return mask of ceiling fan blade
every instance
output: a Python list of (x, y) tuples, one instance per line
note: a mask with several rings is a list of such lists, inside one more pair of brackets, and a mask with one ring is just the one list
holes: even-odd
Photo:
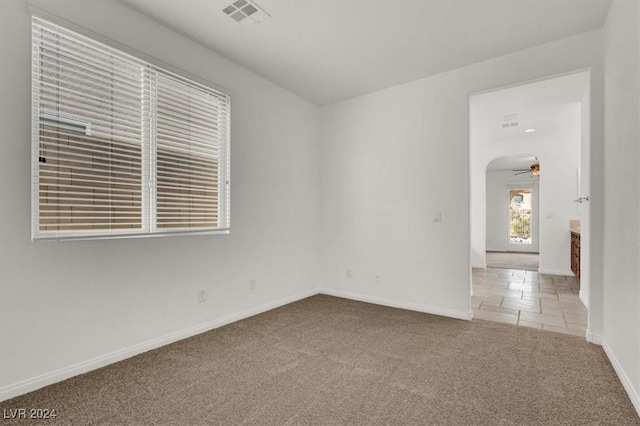
[(530, 169), (528, 168), (524, 169), (513, 169), (511, 170), (515, 172), (526, 171), (530, 171)]
[(530, 173), (530, 169), (529, 171), (528, 169), (524, 171), (519, 171), (518, 173), (514, 173), (514, 175), (519, 175), (523, 174)]

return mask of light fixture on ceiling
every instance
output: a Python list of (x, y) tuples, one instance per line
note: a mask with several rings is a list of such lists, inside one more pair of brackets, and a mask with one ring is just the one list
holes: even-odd
[(532, 133), (536, 131), (536, 129), (534, 128), (529, 128), (525, 130), (524, 129), (524, 133)]
[(261, 7), (252, 0), (238, 0), (221, 10), (227, 15), (240, 24), (247, 25), (259, 23), (263, 21), (267, 17), (271, 16)]
[(531, 173), (532, 176), (540, 176), (540, 164), (538, 163), (533, 163), (529, 168), (519, 169), (514, 169), (511, 171), (516, 172), (514, 175), (518, 175), (527, 173)]
[(531, 171), (532, 176), (540, 176), (540, 167), (539, 163), (535, 163), (537, 164), (533, 164), (530, 169)]

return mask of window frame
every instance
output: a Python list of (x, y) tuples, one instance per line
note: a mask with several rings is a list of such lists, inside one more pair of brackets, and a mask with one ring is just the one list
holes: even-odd
[[(65, 30), (90, 39), (118, 52), (135, 58), (151, 70), (182, 81), (197, 89), (213, 93), (225, 103), (223, 115), (220, 119), (224, 127), (223, 135), (218, 138), (219, 157), (217, 159), (217, 171), (215, 175), (219, 183), (217, 191), (218, 201), (214, 212), (217, 216), (217, 226), (192, 228), (187, 227), (159, 228), (156, 216), (158, 209), (156, 202), (156, 181), (151, 181), (158, 170), (155, 154), (155, 145), (157, 141), (152, 138), (141, 138), (140, 157), (143, 169), (141, 183), (142, 199), (140, 211), (142, 216), (140, 228), (124, 229), (64, 230), (40, 231), (39, 167), (40, 125), (43, 116), (47, 121), (46, 112), (39, 106), (39, 87), (32, 83), (31, 151), (31, 172), (32, 176), (31, 193), (32, 207), (31, 240), (75, 240), (154, 237), (174, 235), (197, 235), (226, 234), (230, 233), (230, 188), (231, 92), (209, 81), (178, 68), (74, 24), (32, 6), (28, 6), (32, 17), (32, 31), (37, 21), (61, 27)], [(35, 35), (31, 36), (30, 54), (35, 55)], [(32, 82), (36, 73), (41, 71), (33, 68), (36, 61), (32, 59)], [(69, 120), (72, 126), (86, 123), (72, 122), (74, 117), (63, 117)], [(87, 135), (91, 133), (90, 123), (87, 124)], [(148, 127), (147, 122), (141, 121), (141, 127)], [(150, 185), (154, 185), (154, 190), (146, 190)]]

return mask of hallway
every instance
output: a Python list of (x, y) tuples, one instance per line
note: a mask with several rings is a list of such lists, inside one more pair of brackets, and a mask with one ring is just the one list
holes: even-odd
[(587, 311), (578, 296), (580, 285), (578, 280), (572, 276), (549, 275), (527, 270), (494, 268), (489, 267), (485, 269), (473, 269), (473, 294), (472, 299), (473, 318), (508, 323), (585, 337), (587, 324)]

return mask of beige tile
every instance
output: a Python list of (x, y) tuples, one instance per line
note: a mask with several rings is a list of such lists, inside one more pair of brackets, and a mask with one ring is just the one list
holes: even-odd
[(566, 323), (577, 324), (586, 326), (587, 324), (587, 318), (586, 314), (573, 314), (565, 312), (564, 316)]
[(516, 309), (511, 309), (483, 302), (480, 307), (480, 310), (489, 311), (508, 314), (517, 316), (518, 314), (518, 310)]
[(524, 321), (532, 322), (541, 324), (554, 326), (561, 327), (565, 327), (566, 325), (563, 317), (541, 314), (530, 312), (520, 312), (520, 319)]
[(565, 312), (573, 314), (586, 314), (587, 310), (580, 304), (565, 304), (561, 302), (560, 306), (563, 310)]
[(480, 295), (509, 297), (522, 298), (522, 291), (511, 290), (505, 289), (504, 290), (498, 289), (489, 289), (491, 290), (484, 289), (480, 289), (476, 294)]
[(535, 292), (527, 292), (523, 294), (523, 299), (530, 299), (534, 298), (541, 299), (554, 300), (558, 300), (558, 296), (554, 293), (553, 294), (549, 293)]
[(536, 272), (493, 268), (487, 268), (483, 274), (474, 270), (474, 297), (472, 303), (475, 318), (511, 323), (517, 318), (518, 325), (576, 335), (584, 337), (587, 319), (587, 312), (577, 295), (579, 291), (579, 281), (572, 277), (540, 274)]
[(503, 283), (497, 284), (492, 284), (490, 287), (490, 289), (495, 290), (507, 290), (509, 285), (508, 281)]
[(557, 332), (565, 334), (568, 334), (585, 338), (585, 332), (581, 330), (566, 328), (562, 327), (558, 327), (547, 325), (543, 325), (543, 330), (545, 330)]
[(561, 307), (561, 305), (559, 301), (558, 300), (548, 299), (540, 299), (541, 304), (544, 308), (544, 306), (551, 307)]
[(521, 326), (529, 327), (531, 328), (542, 329), (543, 327), (541, 324), (530, 322), (520, 320), (519, 322), (518, 320), (518, 325)]
[(472, 287), (474, 291), (484, 289), (490, 289), (491, 287), (492, 286), (481, 283), (474, 283)]
[(560, 294), (559, 293), (558, 298), (561, 301), (570, 302), (574, 302), (581, 303), (579, 298), (577, 295), (573, 294)]
[(562, 307), (583, 307), (582, 303), (577, 295), (569, 295), (563, 294), (558, 296), (558, 299)]
[(538, 284), (531, 284), (517, 283), (511, 282), (509, 285), (509, 289), (512, 290), (519, 290), (529, 292), (538, 292), (539, 290)]
[(482, 302), (486, 302), (491, 303), (498, 305), (502, 302), (503, 297), (501, 296), (489, 295), (478, 295), (476, 292), (472, 297), (472, 301), (475, 300)]
[(541, 282), (537, 284), (541, 287), (539, 288), (544, 288), (548, 290), (554, 290), (556, 289), (556, 285), (552, 283), (549, 283)]
[(505, 323), (516, 324), (518, 319), (516, 315), (487, 311), (479, 309), (481, 310), (473, 310), (473, 319), (481, 319), (491, 321), (501, 322)]
[(567, 323), (567, 328), (571, 329), (582, 330), (583, 332), (587, 332), (586, 331), (587, 326), (585, 325), (569, 323)]
[(517, 299), (505, 297), (503, 300), (501, 307), (509, 309), (514, 309), (524, 311), (540, 313), (540, 304), (539, 300), (529, 300)]
[(509, 284), (510, 281), (509, 278), (502, 278), (502, 279), (494, 277), (488, 277), (483, 280), (483, 283), (492, 284), (500, 284), (504, 283)]
[(545, 305), (541, 305), (541, 313), (547, 315), (563, 317), (563, 312), (562, 308), (558, 307), (550, 307)]
[(587, 314), (587, 310), (581, 306), (577, 306), (573, 305), (569, 306), (561, 305), (561, 307), (564, 313), (568, 313), (574, 315), (582, 315), (586, 316)]

